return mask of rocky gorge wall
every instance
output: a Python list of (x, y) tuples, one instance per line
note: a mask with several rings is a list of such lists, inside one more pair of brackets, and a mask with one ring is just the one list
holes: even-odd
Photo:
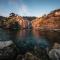
[(16, 15), (14, 15), (4, 18), (4, 20), (0, 20), (0, 27), (9, 28), (14, 28), (27, 29), (31, 28), (36, 29), (60, 29), (60, 9), (58, 9), (53, 11), (47, 15), (45, 15), (41, 17), (38, 18), (37, 16), (36, 19), (34, 19), (30, 21), (26, 19), (23, 18), (23, 17)]

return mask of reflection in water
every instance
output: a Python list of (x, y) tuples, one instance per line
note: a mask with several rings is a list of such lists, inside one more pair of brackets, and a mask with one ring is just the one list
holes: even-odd
[[(43, 48), (46, 48), (49, 47), (49, 43), (46, 38), (42, 34), (40, 31), (31, 31), (31, 30), (20, 30), (16, 33), (16, 36), (14, 35), (13, 36), (15, 36), (15, 39), (14, 42), (18, 48), (20, 49), (21, 52), (23, 51), (23, 53), (27, 52), (27, 51), (32, 51), (36, 45), (36, 47), (43, 47)], [(39, 33), (41, 33), (40, 35)], [(13, 40), (12, 38), (11, 40)], [(38, 33), (37, 32), (38, 32)], [(37, 34), (36, 33), (37, 33)]]
[[(37, 47), (43, 47), (43, 48), (46, 48), (54, 44), (54, 42), (60, 42), (59, 40), (60, 40), (60, 32), (53, 32), (53, 31), (39, 31), (39, 30), (19, 30), (19, 31), (9, 31), (9, 30), (2, 30), (2, 29), (0, 29), (0, 41), (2, 41), (5, 42), (5, 45), (8, 46), (8, 44), (6, 44), (10, 42), (11, 43), (10, 41), (13, 41), (16, 45), (21, 51), (24, 51), (23, 54), (25, 51), (32, 50), (36, 45)], [(1, 42), (0, 42), (0, 46), (1, 46)], [(7, 42), (8, 40), (9, 42)], [(3, 42), (2, 44), (4, 44)], [(6, 40), (7, 40), (7, 41)], [(6, 42), (5, 42), (6, 41)]]
[(44, 36), (42, 31), (37, 30), (33, 30), (32, 32), (35, 40), (36, 40), (37, 45), (40, 47), (44, 47), (45, 48), (49, 47), (49, 43), (45, 36)]
[(6, 31), (2, 29), (0, 29), (0, 41), (3, 40), (3, 41), (6, 40), (4, 41), (9, 40), (9, 36), (8, 32), (10, 31)]
[(20, 30), (17, 32), (17, 36), (18, 40), (25, 40), (29, 38), (30, 36), (31, 30)]
[(60, 39), (60, 32), (55, 32), (53, 31), (51, 32), (52, 31), (45, 33), (48, 39), (54, 41), (59, 41)]
[(22, 30), (18, 31), (16, 36), (17, 38), (17, 40), (15, 42), (18, 47), (19, 47), (20, 51), (23, 51), (24, 54), (25, 52), (30, 50), (31, 51), (33, 49), (36, 42), (35, 41), (33, 38), (32, 33), (31, 35), (31, 30)]
[(56, 31), (47, 31), (43, 33), (45, 34), (44, 35), (47, 37), (45, 38), (49, 40), (51, 45), (54, 45), (55, 42), (60, 43), (60, 32)]
[(37, 30), (32, 30), (33, 35), (37, 38), (41, 38), (39, 37), (43, 35), (42, 34), (41, 31)]

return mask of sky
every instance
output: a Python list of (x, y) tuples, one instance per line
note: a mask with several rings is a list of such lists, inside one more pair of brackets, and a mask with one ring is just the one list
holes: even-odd
[(60, 7), (60, 0), (0, 0), (0, 16), (9, 16), (10, 12), (11, 14), (12, 12), (21, 16), (41, 16), (45, 14), (47, 14), (56, 9), (59, 9)]

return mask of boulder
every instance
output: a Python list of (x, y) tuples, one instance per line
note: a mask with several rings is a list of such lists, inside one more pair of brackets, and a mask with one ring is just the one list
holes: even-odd
[(60, 44), (58, 43), (54, 43), (53, 50), (52, 48), (49, 52), (49, 56), (51, 60), (60, 60)]
[(16, 57), (16, 53), (15, 49), (10, 47), (7, 47), (3, 49), (0, 49), (0, 59), (5, 59), (3, 60), (7, 59), (11, 60), (9, 59), (15, 59)]

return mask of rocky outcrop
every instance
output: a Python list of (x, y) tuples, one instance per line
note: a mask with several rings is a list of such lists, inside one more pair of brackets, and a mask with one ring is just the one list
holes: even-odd
[(22, 30), (23, 29), (26, 28), (30, 28), (31, 24), (31, 22), (27, 20), (24, 20), (22, 17), (18, 16), (17, 15), (16, 20), (20, 26)]
[(58, 43), (54, 43), (53, 50), (52, 48), (49, 52), (49, 56), (51, 60), (60, 60), (60, 44)]
[(37, 18), (31, 22), (32, 24), (32, 28), (35, 29), (39, 29), (43, 27), (43, 18), (39, 17), (41, 18)]
[(45, 25), (47, 29), (60, 29), (59, 25), (60, 27), (60, 9), (56, 10), (55, 10), (51, 12), (51, 13), (46, 16), (50, 18), (45, 19), (47, 20), (45, 22), (44, 20), (44, 25)]
[(52, 16), (56, 17), (60, 16), (60, 9), (57, 9), (53, 11), (46, 16), (49, 17), (54, 17)]
[(27, 53), (23, 55), (18, 55), (16, 59), (17, 60), (41, 60), (41, 59), (29, 52), (25, 52)]
[(28, 51), (25, 55), (25, 60), (39, 60), (41, 59), (31, 53), (29, 52)]
[(32, 52), (27, 52), (23, 55), (19, 54), (19, 56), (18, 54), (16, 60), (50, 60), (48, 54), (47, 56), (47, 52), (43, 49), (38, 49), (40, 48), (37, 49)]
[(60, 9), (58, 9), (53, 11), (47, 15), (45, 15), (41, 17), (37, 18), (39, 17), (35, 18), (37, 19), (33, 18), (35, 20), (29, 20), (31, 21), (27, 20), (30, 18), (27, 19), (26, 17), (24, 18), (20, 16), (13, 14), (11, 16), (7, 17), (2, 21), (0, 21), (0, 27), (7, 28), (12, 28), (16, 29), (14, 28), (27, 29), (31, 28), (36, 29), (50, 29), (48, 30), (53, 29), (60, 29), (59, 25), (60, 27)]
[(60, 27), (60, 9), (56, 10), (55, 10), (51, 12), (51, 13), (46, 16), (40, 17), (41, 18), (36, 18), (36, 19), (32, 21), (32, 25), (33, 29), (49, 29), (47, 30), (54, 29), (60, 29), (59, 25)]
[(60, 17), (52, 17), (50, 18), (45, 21), (44, 20), (44, 24), (46, 28), (47, 29), (60, 29), (59, 25), (60, 27)]
[(10, 16), (12, 17), (7, 17), (5, 21), (4, 19), (2, 26), (5, 28), (17, 28), (24, 29), (32, 27), (31, 26), (31, 25), (30, 21), (22, 19), (24, 18), (20, 16)]
[(9, 46), (10, 45), (14, 43), (11, 41), (0, 41), (0, 49), (2, 49)]

